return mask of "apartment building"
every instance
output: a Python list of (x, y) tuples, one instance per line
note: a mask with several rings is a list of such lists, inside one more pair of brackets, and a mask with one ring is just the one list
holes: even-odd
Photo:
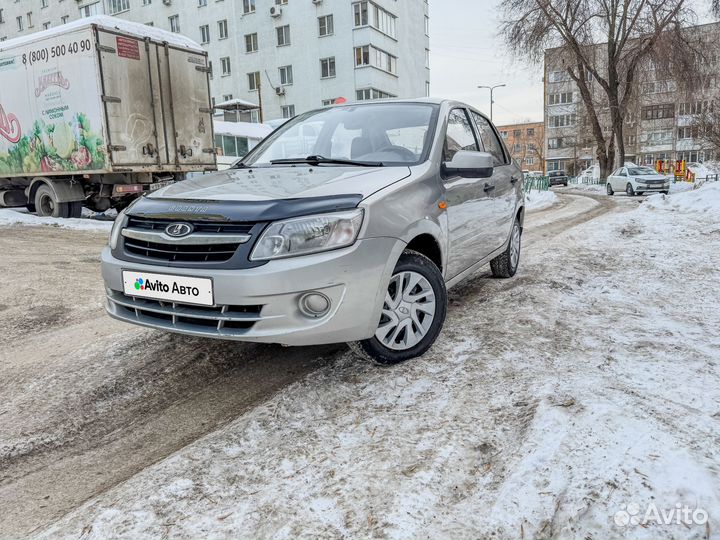
[[(706, 161), (720, 158), (702, 139), (694, 122), (699, 114), (720, 104), (720, 22), (688, 28), (688, 35), (699, 44), (703, 54), (699, 56), (697, 72), (689, 75), (687, 80), (676, 81), (666, 72), (647, 62), (639, 72), (634, 91), (635, 99), (624, 115), (624, 136), (626, 160), (641, 164), (654, 165), (659, 161), (670, 163), (680, 159), (691, 162)], [(595, 140), (585, 114), (585, 107), (576, 85), (563, 68), (563, 50), (558, 48), (545, 51), (544, 72), (544, 93), (545, 163), (546, 170), (563, 169), (574, 175), (595, 163)], [(594, 101), (601, 104), (606, 101), (603, 91), (588, 72), (587, 78)], [(600, 122), (606, 136), (611, 131), (609, 111), (600, 107)], [(604, 45), (598, 45), (597, 50), (598, 57), (602, 57)]]
[(429, 25), (428, 4), (425, 0), (176, 0), (4, 0), (0, 9), (0, 39), (7, 39), (58, 25), (81, 17), (102, 13), (180, 33), (200, 42), (208, 51), (213, 70), (211, 91), (215, 104), (237, 98), (262, 106), (263, 120), (291, 117), (302, 112), (332, 103), (339, 98), (350, 101), (398, 97), (410, 98), (429, 95)]
[(497, 127), (513, 159), (525, 170), (531, 171), (538, 170), (544, 170), (544, 122), (533, 122), (531, 123), (522, 123), (500, 126)]

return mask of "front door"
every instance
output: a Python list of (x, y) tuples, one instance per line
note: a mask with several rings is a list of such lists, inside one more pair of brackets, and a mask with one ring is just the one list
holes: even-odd
[(485, 151), (493, 156), (493, 163), (494, 167), (492, 179), (494, 188), (492, 192), (493, 202), (493, 215), (491, 220), (488, 224), (492, 231), (491, 251), (501, 247), (509, 237), (515, 215), (515, 209), (517, 202), (516, 188), (521, 178), (522, 171), (512, 163), (508, 153), (504, 148), (496, 131), (488, 120), (472, 110), (471, 115), (473, 117), (480, 141)]
[[(492, 204), (493, 204), (491, 179), (467, 178), (457, 176), (443, 177), (446, 192), (445, 196), (447, 207), (449, 242), (447, 277), (451, 278), (456, 276), (473, 265), (492, 251), (490, 229), (487, 225), (488, 217), (493, 215)], [(458, 150), (480, 151), (468, 114), (465, 109), (458, 108), (452, 110), (448, 119), (443, 155), (443, 162), (449, 162)]]

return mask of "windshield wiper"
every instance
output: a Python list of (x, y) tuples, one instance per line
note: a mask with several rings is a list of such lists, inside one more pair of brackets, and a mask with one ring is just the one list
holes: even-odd
[(305, 164), (305, 163), (313, 165), (328, 164), (332, 164), (347, 165), (367, 167), (382, 167), (384, 163), (380, 162), (354, 161), (356, 160), (328, 158), (318, 155), (312, 155), (305, 158), (292, 158), (271, 160), (270, 163), (274, 165), (279, 164)]

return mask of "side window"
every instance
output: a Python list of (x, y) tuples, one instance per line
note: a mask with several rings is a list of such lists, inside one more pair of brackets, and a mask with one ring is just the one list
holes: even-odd
[(504, 165), (506, 162), (502, 144), (498, 138), (489, 122), (482, 116), (472, 111), (472, 113), (478, 132), (479, 136), (486, 152), (490, 153), (494, 159), (494, 166)]
[(479, 151), (476, 139), (466, 112), (464, 109), (455, 109), (451, 111), (448, 120), (448, 124), (443, 154), (443, 161), (447, 162), (451, 161), (454, 155), (460, 150)]
[(621, 168), (619, 175), (622, 176), (627, 176), (627, 170), (623, 168), (622, 170)]

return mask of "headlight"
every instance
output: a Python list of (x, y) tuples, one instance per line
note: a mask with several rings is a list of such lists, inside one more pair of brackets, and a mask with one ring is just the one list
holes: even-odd
[(127, 208), (119, 212), (113, 224), (110, 234), (109, 241), (109, 245), (112, 251), (116, 249), (120, 234), (125, 225), (127, 220), (126, 215)]
[(251, 260), (268, 260), (308, 254), (337, 249), (351, 245), (355, 242), (361, 227), (364, 213), (362, 209), (350, 211), (329, 213), (291, 219), (272, 223), (261, 236), (252, 252)]

